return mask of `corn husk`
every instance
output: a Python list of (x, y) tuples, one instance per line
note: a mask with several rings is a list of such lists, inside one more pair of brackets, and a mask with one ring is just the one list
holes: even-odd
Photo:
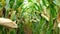
[(0, 25), (12, 28), (17, 28), (18, 27), (16, 23), (9, 19), (5, 18), (0, 18)]

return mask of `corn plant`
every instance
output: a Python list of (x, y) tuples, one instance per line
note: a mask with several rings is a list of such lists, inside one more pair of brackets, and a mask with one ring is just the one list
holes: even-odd
[(60, 0), (0, 0), (0, 17), (3, 18), (7, 18), (15, 22), (16, 22), (16, 23), (18, 26), (19, 27), (14, 29), (7, 27), (1, 25), (0, 28), (0, 34), (60, 34), (59, 32), (60, 30), (58, 27), (60, 15), (59, 10), (60, 12), (59, 8), (60, 10), (60, 1), (59, 3)]

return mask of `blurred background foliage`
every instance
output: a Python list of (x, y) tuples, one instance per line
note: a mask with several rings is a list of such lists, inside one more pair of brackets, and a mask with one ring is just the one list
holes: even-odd
[(17, 25), (18, 23), (18, 28), (16, 29), (12, 29), (1, 26), (0, 27), (0, 34), (60, 34), (59, 32), (59, 28), (57, 26), (58, 22), (57, 24), (57, 15), (59, 11), (57, 10), (60, 9), (60, 0), (0, 0), (0, 17), (8, 18), (14, 21), (16, 21)]

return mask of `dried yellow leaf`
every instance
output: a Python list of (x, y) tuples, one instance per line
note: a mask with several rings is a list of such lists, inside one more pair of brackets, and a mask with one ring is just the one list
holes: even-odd
[(17, 24), (11, 20), (6, 18), (0, 18), (0, 25), (1, 25), (12, 28), (18, 28)]

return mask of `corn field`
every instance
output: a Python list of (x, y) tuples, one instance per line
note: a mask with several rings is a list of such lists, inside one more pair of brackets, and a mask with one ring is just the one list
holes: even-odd
[[(1, 25), (0, 25), (0, 34), (60, 34), (60, 0), (0, 0), (0, 18), (6, 18), (6, 19), (10, 19), (12, 21), (11, 23), (8, 24), (6, 24), (8, 22), (8, 20), (2, 20), (2, 19), (0, 19), (0, 22), (2, 22), (0, 23)], [(15, 24), (13, 24), (12, 22), (15, 22)], [(15, 25), (15, 27), (12, 26)], [(4, 21), (5, 23), (3, 24)], [(5, 26), (5, 25), (7, 25)], [(1, 20), (2, 20), (2, 21)], [(9, 21), (10, 22), (10, 21)], [(2, 23), (2, 24), (1, 23)], [(16, 25), (15, 25), (16, 24)], [(11, 25), (11, 26), (10, 25)], [(10, 27), (9, 27), (10, 26)], [(11, 28), (12, 27), (12, 28)]]

